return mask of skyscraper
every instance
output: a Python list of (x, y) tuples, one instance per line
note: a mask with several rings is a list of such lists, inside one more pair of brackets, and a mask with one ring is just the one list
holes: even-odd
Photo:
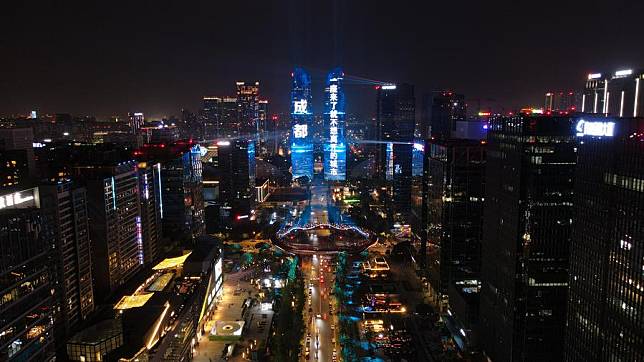
[(635, 361), (644, 360), (644, 330), (642, 326), (644, 305), (644, 118), (628, 118), (618, 119), (586, 116), (576, 122), (576, 130), (579, 137), (578, 163), (575, 177), (574, 200), (574, 221), (572, 234), (568, 305), (565, 347), (565, 361)]
[(302, 68), (296, 67), (292, 73), (291, 104), (291, 133), (290, 137), (291, 151), (291, 159), (293, 179), (296, 179), (305, 176), (311, 181), (313, 178), (313, 142), (312, 121), (313, 117), (312, 104), (311, 79), (308, 73)]
[(640, 83), (644, 82), (644, 71), (637, 71), (630, 69), (623, 69), (611, 73), (593, 73), (589, 74), (583, 91), (581, 111), (588, 113), (601, 113), (608, 115), (623, 117), (634, 117), (641, 116), (644, 111), (644, 93), (640, 87), (644, 87)]
[(431, 136), (437, 138), (449, 138), (452, 132), (456, 131), (456, 122), (466, 120), (466, 107), (464, 94), (456, 94), (450, 91), (433, 92), (430, 123)]
[(412, 161), (412, 155), (415, 121), (415, 107), (414, 86), (407, 84), (377, 86), (377, 99), (376, 120), (379, 144), (377, 166), (377, 173), (382, 180), (391, 181), (392, 186), (389, 197), (393, 207), (394, 219), (398, 216), (404, 218), (411, 209)]
[(0, 275), (2, 294), (0, 301), (0, 341), (3, 347), (0, 351), (0, 360), (10, 361), (47, 360), (53, 356), (54, 334), (52, 330), (55, 310), (55, 302), (52, 293), (54, 289), (54, 271), (50, 263), (50, 254), (55, 231), (41, 211), (38, 188), (13, 187), (0, 189), (0, 266)]
[(134, 152), (135, 157), (141, 162), (161, 164), (161, 200), (160, 207), (163, 229), (163, 235), (173, 239), (185, 241), (186, 237), (192, 241), (205, 231), (204, 216), (204, 207), (202, 185), (201, 147), (189, 141), (178, 141), (173, 143), (147, 144)]
[(219, 186), (219, 198), (231, 211), (231, 222), (237, 222), (248, 219), (255, 204), (255, 148), (252, 140), (237, 139), (229, 141), (221, 141), (217, 142), (217, 167), (220, 175)]
[(94, 310), (95, 301), (92, 282), (90, 236), (86, 189), (68, 180), (62, 180), (55, 182), (48, 182), (40, 186), (40, 203), (43, 212), (55, 233), (52, 263), (56, 279), (56, 299), (60, 309), (56, 319), (57, 330), (56, 338), (65, 338), (71, 335)]
[(130, 112), (132, 113), (128, 113), (128, 120), (130, 128), (132, 134), (137, 134), (140, 128), (144, 125), (145, 121), (144, 113), (140, 112)]
[[(141, 231), (139, 226), (140, 216), (139, 184), (136, 163), (125, 148), (103, 145), (74, 144), (54, 144), (38, 149), (39, 168), (45, 178), (56, 181), (72, 180), (79, 187), (84, 187), (86, 191), (88, 220), (91, 245), (91, 258), (94, 299), (101, 302), (130, 280), (143, 266), (143, 247)], [(64, 197), (64, 192), (58, 191), (63, 193), (57, 197)]]
[(343, 85), (343, 80), (344, 74), (341, 68), (336, 68), (327, 75), (325, 94), (325, 108), (324, 113), (326, 130), (325, 131), (324, 160), (324, 170), (325, 180), (330, 181), (344, 181), (346, 178), (346, 154), (345, 131), (345, 99)]
[(482, 348), (492, 360), (556, 361), (562, 358), (568, 280), (569, 252), (572, 218), (573, 184), (576, 159), (576, 146), (573, 132), (573, 119), (569, 117), (551, 117), (520, 114), (512, 117), (491, 117), (490, 122), (486, 167), (481, 265), (480, 322)]
[[(8, 167), (13, 170), (7, 174), (23, 178), (28, 175), (34, 177), (36, 173), (33, 142), (34, 142), (33, 129), (29, 127), (14, 127), (12, 128), (0, 128), (0, 149), (3, 153), (3, 158), (8, 161), (18, 160), (17, 165), (12, 164)], [(27, 163), (27, 170), (22, 167), (18, 163), (22, 163), (23, 158)], [(7, 183), (10, 179), (4, 178), (3, 183)], [(14, 184), (17, 179), (12, 178)], [(24, 157), (21, 155), (24, 151)]]
[(269, 104), (269, 100), (260, 99), (258, 107), (258, 127), (257, 125), (258, 133), (258, 143), (255, 145), (262, 154), (267, 147), (266, 146), (269, 139), (275, 135), (269, 135), (268, 130), (269, 132), (268, 122), (270, 122), (268, 114)]
[(140, 220), (139, 192), (136, 165), (135, 161), (124, 161), (120, 162), (88, 162), (79, 165), (75, 165), (73, 178), (84, 182), (87, 191), (88, 209), (88, 214), (91, 221), (90, 234), (92, 242), (92, 261), (95, 284), (94, 290), (98, 300), (102, 301), (119, 287), (131, 279), (141, 268), (143, 264), (143, 250)]
[(562, 111), (566, 112), (575, 111), (577, 108), (577, 102), (576, 93), (572, 91), (561, 91), (557, 92), (548, 92), (545, 94), (544, 111)]
[(432, 293), (438, 303), (449, 302), (452, 317), (458, 320), (468, 332), (462, 336), (471, 338), (470, 332), (477, 321), (480, 283), (480, 264), (484, 191), (485, 151), (486, 143), (478, 139), (452, 138), (448, 140), (428, 140), (426, 145), (427, 170), (424, 181), (425, 193), (426, 235), (432, 254), (428, 259), (429, 277)]
[(137, 236), (140, 234), (143, 251), (143, 261), (145, 265), (151, 265), (159, 259), (161, 250), (162, 224), (162, 196), (161, 163), (138, 162), (137, 166), (140, 195), (140, 217), (137, 221)]
[(238, 111), (237, 98), (233, 97), (217, 97), (205, 96), (203, 99), (203, 107), (201, 113), (201, 117), (204, 124), (204, 134), (207, 139), (222, 137), (232, 137), (238, 134)]
[(236, 82), (237, 90), (237, 107), (239, 127), (238, 132), (239, 135), (251, 135), (256, 136), (258, 132), (259, 106), (259, 81), (251, 82), (240, 81)]

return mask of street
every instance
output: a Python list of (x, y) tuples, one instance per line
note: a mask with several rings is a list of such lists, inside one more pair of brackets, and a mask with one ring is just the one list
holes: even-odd
[(303, 355), (305, 361), (332, 361), (339, 360), (338, 329), (338, 322), (336, 313), (337, 305), (336, 298), (331, 294), (334, 280), (333, 266), (330, 257), (314, 256), (303, 258), (302, 265), (306, 287), (307, 303), (304, 314), (306, 328)]

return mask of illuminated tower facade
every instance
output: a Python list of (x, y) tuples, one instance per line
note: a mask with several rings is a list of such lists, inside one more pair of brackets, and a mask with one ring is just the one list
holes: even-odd
[(345, 100), (343, 88), (343, 70), (339, 67), (332, 70), (327, 77), (325, 92), (324, 117), (326, 129), (325, 132), (324, 157), (324, 170), (325, 180), (332, 181), (343, 181), (346, 177), (346, 146), (344, 134), (345, 118)]
[(297, 67), (292, 74), (291, 107), (291, 134), (290, 138), (291, 150), (291, 159), (293, 179), (297, 179), (306, 175), (311, 181), (313, 177), (313, 155), (312, 122), (313, 118), (312, 107), (311, 80), (310, 76), (303, 68)]

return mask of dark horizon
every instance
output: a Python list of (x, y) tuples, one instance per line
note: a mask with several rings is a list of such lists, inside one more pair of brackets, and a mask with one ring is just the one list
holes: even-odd
[[(626, 1), (608, 3), (595, 1), (576, 1), (572, 4), (548, 1), (534, 5), (505, 3), (460, 5), (401, 2), (394, 8), (387, 3), (358, 1), (349, 3), (288, 0), (258, 3), (251, 7), (246, 4), (204, 2), (198, 6), (158, 2), (140, 2), (125, 4), (58, 4), (53, 1), (5, 4), (5, 21), (1, 22), (0, 65), (5, 71), (0, 81), (0, 114), (26, 114), (34, 108), (40, 112), (83, 114), (105, 117), (139, 110), (152, 118), (179, 114), (182, 107), (197, 113), (203, 95), (235, 95), (235, 80), (260, 80), (262, 97), (271, 100), (270, 113), (287, 112), (291, 70), (296, 65), (305, 66), (314, 77), (314, 105), (316, 113), (321, 109), (322, 77), (337, 63), (343, 66), (348, 76), (398, 83), (406, 82), (416, 85), (417, 103), (424, 92), (437, 89), (448, 89), (465, 94), (470, 101), (492, 99), (507, 109), (543, 103), (543, 94), (550, 90), (581, 90), (587, 73), (641, 67), (644, 49), (636, 46), (643, 33), (637, 17), (644, 9), (644, 4)], [(370, 117), (375, 110), (375, 93), (372, 86), (347, 83), (347, 112)]]

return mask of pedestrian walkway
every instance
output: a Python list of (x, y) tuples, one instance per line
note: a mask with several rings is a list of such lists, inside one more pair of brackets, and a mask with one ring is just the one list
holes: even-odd
[[(226, 361), (248, 361), (247, 348), (252, 342), (265, 340), (268, 336), (273, 316), (273, 310), (262, 310), (259, 302), (246, 311), (243, 306), (246, 300), (255, 296), (257, 289), (244, 279), (249, 275), (248, 271), (228, 275), (224, 282), (222, 298), (219, 302), (210, 320), (205, 323), (206, 332), (200, 339), (195, 347), (193, 362), (217, 362), (221, 361), (227, 345), (236, 345), (232, 355)], [(209, 339), (210, 332), (216, 321), (236, 321), (245, 319), (247, 323), (244, 329), (242, 337), (239, 341), (213, 341)]]

